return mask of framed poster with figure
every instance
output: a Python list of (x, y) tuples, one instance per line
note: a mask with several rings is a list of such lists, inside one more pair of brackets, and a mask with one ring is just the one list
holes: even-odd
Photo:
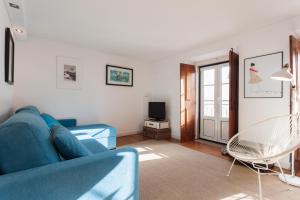
[(283, 51), (259, 56), (244, 59), (244, 98), (283, 98), (283, 85), (282, 81), (273, 80), (271, 77), (273, 73), (281, 70), (283, 66)]

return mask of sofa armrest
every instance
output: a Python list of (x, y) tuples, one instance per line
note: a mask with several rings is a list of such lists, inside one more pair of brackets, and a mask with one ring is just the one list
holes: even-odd
[(58, 120), (61, 125), (63, 125), (63, 126), (68, 128), (69, 127), (73, 127), (77, 126), (77, 120), (73, 118), (69, 118), (71, 119), (60, 119)]
[(49, 165), (0, 176), (0, 188), (1, 200), (17, 200), (21, 199), (40, 200), (64, 200), (87, 199), (91, 200), (106, 199), (126, 199), (135, 200), (139, 199), (138, 166), (138, 154), (136, 150), (131, 148), (123, 148), (117, 150), (111, 151), (61, 162)]

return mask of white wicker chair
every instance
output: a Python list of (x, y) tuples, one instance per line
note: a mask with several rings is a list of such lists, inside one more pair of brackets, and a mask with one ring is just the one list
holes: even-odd
[[(227, 145), (227, 151), (234, 159), (227, 175), (229, 176), (235, 161), (238, 161), (246, 166), (250, 169), (258, 174), (259, 194), (260, 200), (262, 200), (262, 196), (261, 175), (266, 174), (281, 174), (285, 178), (283, 171), (279, 162), (280, 159), (288, 155), (300, 147), (300, 140), (299, 127), (300, 123), (299, 114), (288, 115), (270, 118), (266, 120), (257, 123), (240, 132), (230, 139)], [(280, 170), (280, 173), (269, 168), (269, 164), (277, 164)], [(250, 163), (253, 168), (248, 167)]]

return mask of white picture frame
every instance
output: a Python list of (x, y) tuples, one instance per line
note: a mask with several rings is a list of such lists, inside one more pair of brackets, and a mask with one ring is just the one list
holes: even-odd
[[(271, 79), (271, 75), (276, 72), (281, 70), (283, 65), (283, 51), (279, 52), (263, 55), (244, 59), (244, 98), (283, 98), (283, 85), (282, 81), (275, 80)], [(258, 72), (259, 76), (262, 78), (262, 81), (256, 84), (249, 84), (250, 76), (250, 68), (252, 63), (255, 63), (255, 68)]]
[(76, 58), (60, 56), (57, 56), (56, 59), (57, 66), (56, 71), (56, 85), (58, 89), (67, 89), (78, 90), (82, 89), (82, 83), (83, 75), (82, 66), (80, 60)]

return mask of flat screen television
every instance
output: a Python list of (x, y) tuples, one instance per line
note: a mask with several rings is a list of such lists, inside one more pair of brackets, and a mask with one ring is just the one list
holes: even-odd
[(154, 120), (161, 121), (165, 120), (165, 102), (149, 102), (149, 106), (148, 115), (149, 118)]

